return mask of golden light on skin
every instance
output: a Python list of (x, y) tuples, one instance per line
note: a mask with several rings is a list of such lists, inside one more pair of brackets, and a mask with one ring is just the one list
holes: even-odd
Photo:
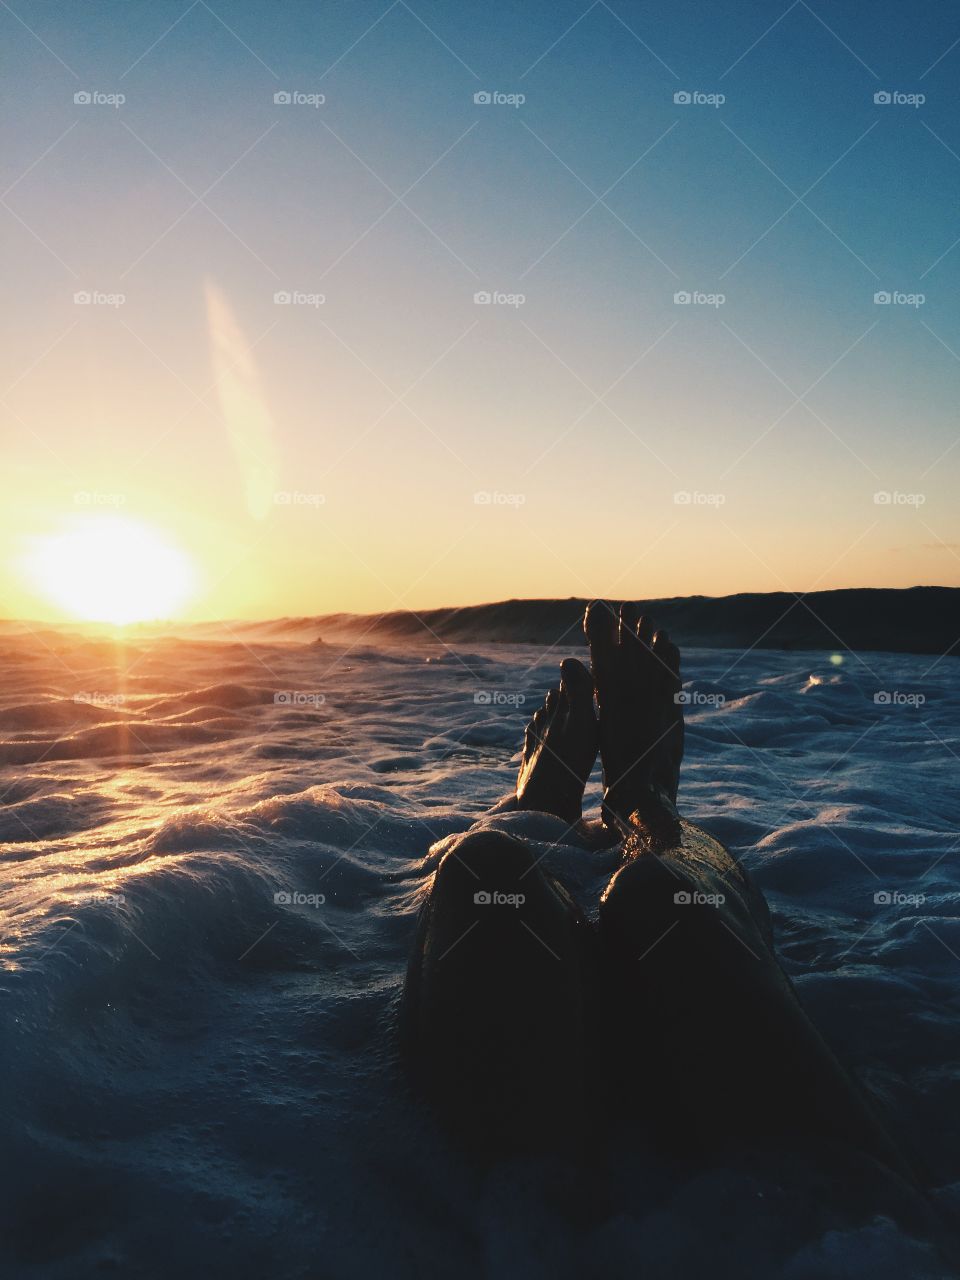
[(34, 538), (20, 565), (30, 589), (58, 607), (71, 619), (120, 625), (176, 616), (198, 589), (198, 574), (193, 561), (158, 529), (142, 522), (118, 516), (106, 516), (74, 520), (59, 532)]

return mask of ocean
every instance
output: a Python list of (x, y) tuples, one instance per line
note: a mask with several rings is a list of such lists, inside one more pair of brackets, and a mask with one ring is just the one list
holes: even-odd
[[(783, 1276), (945, 1276), (931, 1246), (880, 1215), (867, 1222), (822, 1221), (799, 1203), (795, 1171), (739, 1167), (659, 1172), (642, 1152), (618, 1152), (602, 1171), (527, 1159), (478, 1170), (448, 1145), (425, 1104), (409, 1095), (397, 1062), (395, 1019), (416, 912), (444, 837), (465, 829), (513, 786), (523, 726), (576, 647), (305, 644), (302, 630), (239, 628), (218, 637), (135, 633), (128, 642), (6, 624), (0, 631), (0, 840), (2, 844), (2, 1221), (4, 1275), (53, 1280), (90, 1276), (335, 1277)], [(740, 856), (771, 902), (779, 953), (815, 1023), (858, 1077), (947, 1214), (960, 1204), (960, 788), (960, 667), (955, 659), (875, 653), (702, 650), (684, 654), (687, 736), (679, 806)]]

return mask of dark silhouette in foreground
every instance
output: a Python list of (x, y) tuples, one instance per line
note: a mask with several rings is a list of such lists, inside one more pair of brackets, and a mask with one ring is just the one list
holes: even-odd
[(461, 1141), (494, 1156), (519, 1150), (579, 1152), (611, 1139), (643, 1143), (670, 1160), (704, 1160), (743, 1150), (812, 1151), (840, 1163), (854, 1184), (861, 1169), (878, 1175), (895, 1199), (902, 1193), (922, 1220), (912, 1174), (861, 1094), (809, 1020), (774, 953), (769, 911), (762, 895), (719, 842), (679, 816), (676, 805), (683, 741), (678, 649), (626, 605), (618, 617), (601, 602), (585, 612), (592, 673), (573, 658), (562, 662), (560, 688), (552, 689), (527, 728), (516, 793), (494, 810), (531, 809), (553, 814), (579, 831), (583, 793), (599, 747), (603, 772), (602, 820), (608, 844), (622, 841), (622, 862), (603, 893), (597, 926), (589, 923), (564, 887), (544, 871), (530, 846), (504, 832), (477, 828), (458, 838), (440, 862), (420, 918), (404, 994), (404, 1030), (409, 1062), (423, 1091)]

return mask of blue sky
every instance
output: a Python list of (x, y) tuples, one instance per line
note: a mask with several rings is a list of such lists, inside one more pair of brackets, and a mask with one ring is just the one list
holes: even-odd
[[(957, 581), (960, 547), (955, 504), (960, 366), (960, 129), (954, 107), (960, 15), (947, 5), (612, 4), (138, 4), (69, 5), (22, 0), (2, 10), (4, 338), (0, 369), (7, 466), (0, 575), (11, 613), (56, 614), (17, 569), (20, 543), (89, 514), (77, 493), (170, 534), (201, 571), (195, 616), (279, 614), (465, 603), (517, 595), (652, 595)], [(325, 96), (321, 106), (274, 103), (276, 92)], [(74, 103), (75, 93), (125, 96), (122, 105)], [(124, 301), (76, 304), (76, 292)], [(324, 300), (276, 304), (277, 292)], [(478, 92), (525, 99), (477, 104)], [(514, 300), (475, 304), (482, 291)]]

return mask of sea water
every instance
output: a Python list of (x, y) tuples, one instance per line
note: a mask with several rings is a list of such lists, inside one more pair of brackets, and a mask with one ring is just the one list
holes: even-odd
[[(397, 1063), (394, 1024), (416, 909), (438, 859), (431, 846), (468, 826), (513, 787), (523, 726), (576, 648), (319, 645), (238, 628), (217, 640), (142, 634), (125, 641), (7, 625), (0, 634), (0, 830), (3, 896), (0, 1081), (2, 1274), (57, 1280), (89, 1276), (319, 1277), (818, 1276), (946, 1275), (929, 1246), (884, 1218), (825, 1226), (797, 1205), (786, 1171), (716, 1167), (668, 1176), (635, 1151), (593, 1176), (561, 1163), (513, 1162), (478, 1171), (447, 1145), (427, 1109), (408, 1095)], [(948, 1213), (960, 1191), (960, 836), (960, 667), (954, 658), (697, 649), (684, 654), (687, 735), (680, 808), (727, 844), (763, 888), (773, 911), (779, 952), (813, 1019), (860, 1080)], [(626, 1082), (617, 1074), (595, 1106), (608, 1109)], [(527, 816), (531, 839), (546, 840), (542, 822)]]

